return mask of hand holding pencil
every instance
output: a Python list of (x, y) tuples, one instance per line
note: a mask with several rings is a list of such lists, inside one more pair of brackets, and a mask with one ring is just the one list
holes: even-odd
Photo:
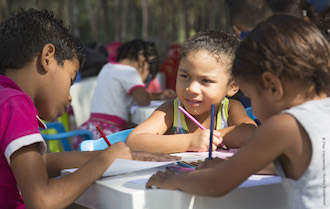
[[(203, 130), (208, 130), (200, 123), (192, 116), (183, 108), (180, 106), (179, 105), (179, 110), (183, 113), (198, 126)], [(212, 140), (213, 147), (209, 146), (210, 149), (213, 150), (217, 148), (218, 143), (220, 139), (220, 133), (218, 131), (214, 130), (214, 132), (212, 129), (213, 134), (212, 135), (212, 139), (215, 138), (215, 139), (216, 140)], [(201, 134), (203, 135), (199, 136), (201, 140), (199, 141), (205, 141), (209, 143), (210, 141), (210, 137), (211, 133), (210, 133), (202, 132)], [(220, 143), (219, 144), (222, 148), (227, 149), (227, 148), (224, 144)], [(205, 137), (207, 137), (208, 138), (204, 140)], [(217, 137), (218, 139), (217, 141), (216, 139)], [(211, 132), (211, 130), (209, 131)], [(197, 146), (196, 144), (195, 146)]]

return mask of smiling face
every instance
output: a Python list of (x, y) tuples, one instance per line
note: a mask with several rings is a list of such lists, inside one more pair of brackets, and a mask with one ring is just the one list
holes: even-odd
[(227, 70), (227, 62), (225, 54), (222, 59), (222, 63), (218, 62), (212, 55), (205, 50), (200, 50), (195, 52), (192, 52), (182, 59), (179, 64), (176, 85), (176, 90), (178, 97), (187, 111), (191, 114), (196, 116), (210, 113), (211, 104), (218, 106), (226, 95), (231, 91), (228, 83), (230, 76)]
[(76, 58), (72, 60), (65, 60), (63, 66), (59, 65), (55, 59), (48, 67), (47, 78), (45, 77), (47, 81), (46, 85), (44, 86), (36, 103), (39, 113), (40, 117), (45, 120), (52, 121), (64, 114), (68, 109), (71, 103), (72, 99), (70, 93), (70, 87), (74, 82), (76, 78), (78, 72), (79, 66), (79, 62)]

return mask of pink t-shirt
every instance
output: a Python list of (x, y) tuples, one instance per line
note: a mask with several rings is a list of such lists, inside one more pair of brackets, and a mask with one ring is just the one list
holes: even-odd
[(0, 159), (0, 208), (25, 208), (24, 202), (20, 193), (14, 176), (10, 166), (10, 156), (16, 151), (25, 146), (35, 143), (40, 143), (40, 150), (41, 154), (44, 154), (46, 150), (46, 145), (37, 127), (46, 128), (45, 126), (39, 118), (37, 110), (31, 98), (18, 87), (12, 80), (0, 74), (0, 146), (1, 150)]

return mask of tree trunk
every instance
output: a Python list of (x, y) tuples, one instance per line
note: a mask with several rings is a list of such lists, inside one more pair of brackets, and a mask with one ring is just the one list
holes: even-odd
[(147, 0), (143, 0), (141, 1), (142, 17), (142, 39), (146, 39), (148, 36), (148, 5)]

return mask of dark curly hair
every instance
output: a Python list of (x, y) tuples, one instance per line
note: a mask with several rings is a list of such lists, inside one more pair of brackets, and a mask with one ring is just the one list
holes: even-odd
[(306, 21), (301, 18), (285, 15), (277, 15), (271, 17), (266, 21), (259, 24), (247, 35), (242, 43), (237, 50), (233, 66), (233, 73), (234, 77), (242, 76), (247, 82), (256, 83), (259, 87), (263, 87), (262, 76), (263, 72), (270, 72), (282, 79), (301, 81), (301, 83), (311, 84), (315, 86), (316, 93), (325, 92), (329, 90), (330, 80), (330, 47), (328, 42), (317, 27), (313, 24)]
[(45, 45), (49, 43), (53, 44), (55, 47), (55, 58), (60, 65), (64, 65), (64, 60), (71, 60), (74, 58), (78, 58), (81, 67), (84, 61), (85, 57), (82, 46), (79, 41), (69, 34), (68, 28), (66, 28), (61, 20), (54, 18), (54, 14), (50, 11), (44, 10), (40, 11), (35, 9), (24, 10), (22, 9), (8, 19), (4, 20), (0, 25), (0, 73), (4, 74), (6, 69), (20, 69), (33, 60), (42, 50)]
[(209, 31), (202, 31), (197, 33), (193, 36), (185, 41), (181, 47), (180, 52), (180, 62), (184, 58), (188, 56), (192, 52), (196, 52), (200, 50), (206, 50), (209, 54), (215, 58), (218, 63), (227, 64), (226, 69), (231, 77), (232, 73), (231, 72), (232, 63), (235, 53), (236, 48), (239, 47), (240, 39), (237, 35), (223, 31), (207, 30)]
[(118, 48), (116, 61), (118, 62), (126, 58), (134, 60), (138, 60), (139, 54), (142, 53), (142, 54), (146, 59), (149, 64), (149, 68), (150, 74), (153, 80), (155, 78), (159, 70), (160, 60), (159, 62), (159, 57), (156, 46), (154, 42), (146, 41), (139, 39), (135, 39), (124, 43)]

